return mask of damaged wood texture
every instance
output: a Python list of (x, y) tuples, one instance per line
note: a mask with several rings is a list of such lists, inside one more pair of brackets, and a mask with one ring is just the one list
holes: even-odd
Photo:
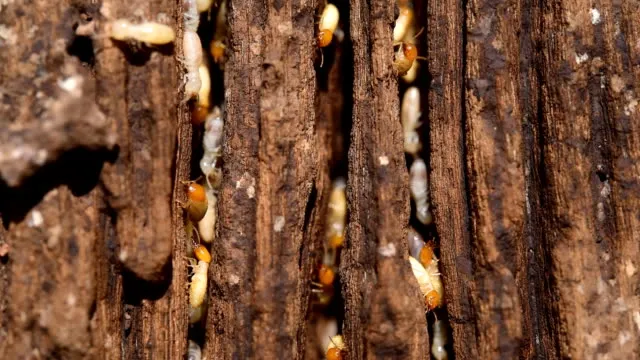
[[(426, 34), (419, 42), (429, 80), (423, 120), (428, 126), (431, 192), (453, 353), (456, 359), (631, 359), (640, 357), (639, 257), (640, 157), (640, 34), (639, 5), (632, 1), (443, 0), (414, 2)], [(104, 34), (106, 21), (117, 18), (163, 22), (181, 31), (182, 1), (157, 0), (146, 2), (71, 0), (62, 2), (0, 1), (0, 264), (0, 353), (8, 358), (125, 359), (185, 357), (188, 329), (185, 214), (174, 203), (186, 198), (180, 181), (192, 177), (192, 126), (178, 90), (182, 73), (174, 54), (181, 54), (181, 41), (174, 47), (151, 48), (111, 42)], [(423, 301), (407, 262), (406, 233), (410, 210), (391, 35), (394, 19), (394, 0), (339, 1), (342, 25), (348, 37), (336, 54), (327, 49), (325, 67), (350, 62), (351, 69), (321, 70), (314, 37), (320, 1), (230, 1), (229, 5), (225, 108), (224, 179), (219, 198), (219, 225), (209, 273), (208, 313), (203, 352), (208, 359), (307, 358), (315, 333), (310, 330), (311, 284), (322, 247), (325, 210), (331, 183), (347, 149), (349, 226), (339, 272), (344, 305), (342, 329), (349, 359), (382, 358), (422, 359), (430, 357)]]

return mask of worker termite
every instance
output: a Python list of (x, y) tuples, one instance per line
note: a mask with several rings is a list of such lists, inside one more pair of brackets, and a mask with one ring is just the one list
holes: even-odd
[(189, 340), (188, 351), (188, 355), (187, 359), (190, 360), (201, 360), (202, 357), (201, 348), (197, 343), (191, 340)]
[(332, 286), (336, 275), (334, 270), (329, 266), (322, 264), (318, 272), (318, 278), (321, 285), (325, 287)]
[(327, 47), (331, 42), (339, 21), (339, 12), (336, 6), (330, 3), (328, 3), (325, 7), (322, 13), (319, 24), (319, 31), (317, 37), (318, 46), (322, 48), (323, 47)]
[(326, 352), (326, 356), (325, 354), (327, 360), (342, 360), (345, 355), (345, 346), (343, 338), (341, 335), (336, 335), (330, 338), (330, 342), (328, 346)]
[(423, 160), (418, 158), (412, 164), (410, 170), (410, 189), (411, 195), (414, 200), (416, 208), (416, 216), (421, 223), (428, 226), (433, 221), (428, 199), (428, 181), (426, 164)]
[(193, 181), (182, 181), (187, 187), (187, 195), (188, 199), (186, 203), (182, 203), (181, 201), (177, 201), (187, 212), (191, 221), (196, 222), (200, 221), (205, 215), (208, 208), (208, 203), (205, 190), (203, 186), (198, 184)]
[(200, 322), (205, 312), (205, 306), (203, 301), (203, 304), (195, 308), (194, 308), (190, 306), (189, 309), (189, 320), (190, 324), (194, 324)]
[(219, 188), (222, 178), (221, 172), (218, 163), (222, 154), (222, 143), (224, 122), (223, 123), (221, 110), (217, 107), (215, 107), (205, 121), (205, 132), (203, 136), (203, 146), (204, 154), (200, 161), (200, 168), (210, 188), (215, 189)]
[(427, 308), (427, 312), (433, 310), (442, 304), (443, 288), (437, 266), (438, 260), (433, 261), (426, 269), (417, 259), (409, 255), (409, 261), (414, 275), (425, 298), (425, 304)]
[(417, 49), (415, 45), (406, 42), (402, 42), (399, 47), (395, 54), (394, 62), (394, 66), (398, 75), (401, 76), (406, 74), (409, 70), (413, 64), (415, 60), (419, 58), (425, 59), (417, 56)]
[(200, 306), (204, 301), (206, 295), (207, 287), (207, 275), (208, 267), (209, 263), (205, 261), (201, 260), (197, 261), (197, 264), (195, 259), (190, 259), (189, 267), (192, 268), (192, 275), (190, 284), (189, 289), (189, 300), (191, 308), (196, 308)]
[(328, 208), (327, 223), (328, 229), (327, 233), (328, 247), (331, 249), (336, 249), (342, 246), (344, 241), (345, 224), (346, 220), (347, 204), (345, 191), (346, 187), (346, 183), (343, 178), (339, 178), (334, 181), (329, 200)]
[(199, 66), (199, 75), (201, 80), (201, 84), (198, 95), (197, 101), (194, 105), (192, 113), (192, 122), (194, 125), (198, 125), (204, 122), (209, 112), (210, 104), (211, 81), (209, 69), (204, 63)]
[(196, 4), (196, 0), (184, 0), (184, 12), (183, 16), (184, 22), (183, 45), (183, 57), (182, 62), (186, 71), (184, 77), (184, 102), (188, 101), (198, 96), (201, 85), (201, 81), (199, 68), (202, 63), (203, 55), (202, 46), (197, 31), (199, 23), (199, 15)]
[(223, 62), (225, 49), (226, 49), (225, 42), (227, 31), (227, 25), (226, 21), (227, 7), (226, 0), (223, 0), (218, 11), (216, 18), (216, 24), (214, 36), (212, 41), (210, 45), (210, 51), (214, 61), (216, 64), (220, 64)]
[(200, 237), (205, 243), (210, 243), (214, 240), (215, 236), (215, 228), (217, 217), (217, 197), (214, 192), (210, 187), (206, 187), (206, 193), (208, 208), (204, 217), (198, 222), (198, 226)]
[(420, 93), (417, 87), (410, 87), (404, 93), (401, 106), (401, 118), (404, 135), (404, 151), (416, 157), (421, 148), (420, 136), (416, 130), (421, 124), (419, 120), (421, 115), (420, 106)]
[(145, 22), (138, 24), (134, 24), (127, 20), (123, 19), (119, 19), (112, 22), (107, 25), (106, 30), (108, 36), (115, 40), (122, 41), (134, 41), (150, 45), (165, 45), (175, 41), (175, 33), (173, 29), (167, 25), (154, 22)]
[(448, 360), (448, 355), (446, 350), (447, 338), (447, 331), (445, 323), (443, 321), (436, 319), (432, 326), (433, 331), (433, 335), (431, 341), (431, 352), (433, 356), (436, 360)]
[(394, 43), (402, 41), (405, 37), (409, 28), (413, 25), (414, 14), (413, 10), (409, 7), (401, 7), (398, 18), (396, 19), (394, 28), (393, 33), (393, 39)]

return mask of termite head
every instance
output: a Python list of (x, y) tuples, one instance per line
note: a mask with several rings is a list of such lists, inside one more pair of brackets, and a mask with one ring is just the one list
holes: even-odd
[(184, 183), (187, 187), (187, 194), (188, 198), (187, 203), (182, 205), (185, 210), (187, 210), (189, 217), (192, 221), (197, 222), (201, 220), (206, 213), (208, 205), (206, 194), (204, 187), (192, 181), (189, 181)]
[(211, 42), (210, 49), (211, 54), (215, 63), (218, 64), (222, 63), (224, 59), (224, 55), (226, 47), (223, 42), (219, 40), (215, 40)]
[(200, 261), (203, 261), (207, 263), (210, 263), (212, 258), (209, 252), (206, 247), (200, 244), (196, 248), (195, 246), (194, 253), (195, 257)]
[(337, 249), (343, 246), (344, 240), (344, 231), (341, 231), (330, 235), (328, 242), (329, 247), (333, 249)]
[(320, 268), (318, 274), (319, 282), (325, 287), (327, 287), (332, 286), (336, 276), (335, 271), (328, 266), (327, 266), (323, 264)]
[(195, 103), (193, 107), (192, 114), (192, 123), (195, 127), (201, 124), (205, 121), (208, 114), (208, 108), (205, 107), (198, 103)]
[(325, 355), (327, 360), (342, 360), (344, 357), (346, 352), (345, 350), (345, 346), (343, 338), (341, 335), (336, 335), (330, 338), (330, 342), (327, 348)]
[(327, 47), (331, 42), (333, 37), (333, 33), (329, 30), (321, 30), (318, 34), (317, 38), (318, 46), (322, 48), (323, 47)]
[(434, 260), (434, 246), (433, 242), (430, 241), (429, 243), (425, 244), (420, 251), (418, 260), (419, 260), (422, 265), (426, 268), (431, 265), (431, 264)]
[(404, 55), (408, 60), (412, 62), (416, 60), (418, 56), (418, 52), (416, 46), (412, 44), (405, 42), (402, 45), (402, 50), (404, 54)]
[(428, 310), (428, 311), (432, 311), (441, 305), (442, 298), (440, 294), (435, 290), (431, 290), (430, 292), (426, 294), (425, 299), (426, 306)]

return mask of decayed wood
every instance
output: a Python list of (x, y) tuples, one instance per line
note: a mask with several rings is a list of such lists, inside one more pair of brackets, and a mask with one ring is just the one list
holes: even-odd
[(428, 95), (428, 121), (430, 129), (430, 192), (434, 210), (434, 220), (440, 241), (441, 265), (448, 314), (453, 333), (453, 348), (457, 359), (473, 359), (478, 357), (478, 348), (475, 321), (475, 310), (470, 299), (475, 290), (473, 282), (474, 270), (472, 259), (472, 246), (470, 234), (469, 208), (465, 170), (463, 95), (463, 44), (464, 18), (462, 2), (455, 0), (448, 0), (440, 2), (428, 1), (427, 40), (428, 70), (432, 78)]
[(630, 2), (601, 2), (594, 4), (583, 1), (571, 1), (542, 11), (540, 25), (542, 48), (540, 66), (542, 81), (542, 116), (546, 186), (547, 228), (553, 264), (554, 293), (557, 299), (560, 353), (562, 357), (583, 358), (637, 358), (640, 353), (640, 343), (628, 339), (639, 336), (640, 303), (637, 296), (638, 278), (637, 270), (639, 254), (637, 209), (640, 195), (637, 183), (638, 136), (640, 117), (635, 107), (639, 71), (637, 66), (640, 56), (638, 33), (637, 5)]
[(314, 50), (314, 3), (266, 3), (264, 8), (255, 3), (232, 2), (229, 14), (230, 58), (225, 67), (225, 82), (229, 88), (227, 96), (224, 155), (224, 179), (220, 200), (220, 243), (214, 248), (215, 260), (210, 269), (212, 281), (205, 353), (211, 358), (276, 358), (280, 357), (301, 358), (305, 345), (304, 322), (310, 288), (310, 261), (304, 248), (310, 237), (308, 213), (314, 205), (311, 194), (315, 179), (315, 114), (314, 109), (315, 77), (312, 61)]
[(348, 235), (340, 267), (343, 294), (345, 299), (345, 320), (343, 329), (349, 359), (375, 358), (428, 358), (428, 353), (424, 305), (407, 262), (406, 230), (409, 216), (408, 177), (404, 159), (402, 133), (399, 118), (399, 107), (397, 77), (392, 65), (393, 58), (390, 25), (394, 19), (394, 8), (389, 1), (352, 1), (350, 11), (350, 28), (354, 57), (353, 120), (349, 153), (349, 173), (347, 190), (349, 206), (349, 218)]

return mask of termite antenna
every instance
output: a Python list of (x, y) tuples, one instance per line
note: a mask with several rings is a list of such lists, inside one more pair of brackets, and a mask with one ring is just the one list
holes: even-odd
[(418, 31), (419, 32), (415, 34), (413, 38), (415, 39), (416, 38), (424, 31), (424, 27), (423, 27)]
[(323, 66), (324, 60), (324, 56), (322, 48), (320, 48), (321, 54), (321, 59), (320, 68), (324, 67)]

